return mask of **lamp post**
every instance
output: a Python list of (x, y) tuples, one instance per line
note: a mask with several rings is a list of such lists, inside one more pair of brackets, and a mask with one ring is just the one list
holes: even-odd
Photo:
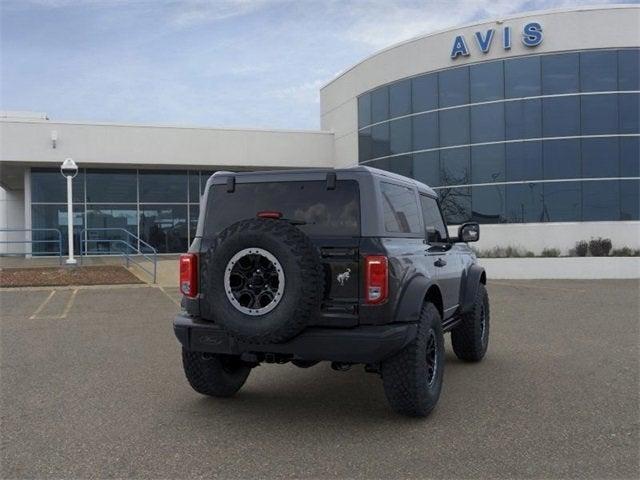
[(73, 233), (73, 210), (72, 179), (78, 174), (78, 168), (72, 158), (66, 158), (60, 167), (61, 173), (66, 179), (67, 183), (67, 204), (68, 234), (69, 256), (65, 263), (68, 265), (75, 265), (77, 262), (74, 256)]

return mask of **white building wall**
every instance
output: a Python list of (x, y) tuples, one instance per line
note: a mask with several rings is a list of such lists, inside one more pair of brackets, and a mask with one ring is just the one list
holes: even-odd
[[(25, 229), (24, 218), (24, 192), (21, 190), (6, 190), (0, 186), (0, 230), (12, 228), (21, 229)], [(0, 243), (0, 253), (21, 253), (25, 251), (25, 244), (12, 244)], [(20, 240), (24, 239), (24, 232), (0, 232), (0, 242)]]

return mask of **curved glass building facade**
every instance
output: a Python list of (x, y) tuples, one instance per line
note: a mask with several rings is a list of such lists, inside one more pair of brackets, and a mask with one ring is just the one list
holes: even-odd
[(470, 221), (495, 224), (502, 223), (612, 221), (640, 219), (640, 48), (588, 50), (550, 54), (536, 54), (453, 67), (400, 80), (358, 95), (358, 163), (409, 176), (436, 188), (441, 196), (443, 209), (450, 225)]

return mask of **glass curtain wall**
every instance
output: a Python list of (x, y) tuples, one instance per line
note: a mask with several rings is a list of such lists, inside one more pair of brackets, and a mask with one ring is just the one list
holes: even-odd
[[(74, 180), (74, 247), (76, 252), (80, 252), (80, 238), (83, 231), (83, 250), (91, 254), (116, 254), (125, 249), (138, 249), (147, 250), (143, 244), (138, 245), (136, 237), (151, 245), (160, 253), (178, 253), (186, 251), (195, 233), (199, 211), (199, 203), (207, 180), (213, 171), (110, 169), (81, 169)], [(54, 228), (61, 230), (64, 253), (68, 251), (67, 239), (66, 182), (57, 169), (31, 169), (32, 207), (32, 228)], [(49, 254), (57, 249), (57, 245), (50, 243), (35, 243), (33, 247), (33, 254)], [(34, 239), (54, 239), (58, 236), (53, 232), (34, 232)]]
[(447, 220), (453, 224), (471, 220), (484, 223), (637, 220), (640, 201), (640, 49), (620, 49), (529, 56), (452, 68), (398, 81), (363, 94), (358, 99), (359, 163), (413, 177), (435, 188), (440, 194)]

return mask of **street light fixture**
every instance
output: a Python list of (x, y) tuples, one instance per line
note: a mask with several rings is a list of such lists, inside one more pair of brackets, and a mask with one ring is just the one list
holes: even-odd
[(73, 233), (73, 207), (72, 180), (78, 173), (78, 167), (72, 158), (66, 158), (60, 168), (61, 174), (66, 178), (67, 184), (67, 212), (68, 234), (69, 256), (65, 263), (68, 265), (75, 265), (77, 262), (74, 256)]

